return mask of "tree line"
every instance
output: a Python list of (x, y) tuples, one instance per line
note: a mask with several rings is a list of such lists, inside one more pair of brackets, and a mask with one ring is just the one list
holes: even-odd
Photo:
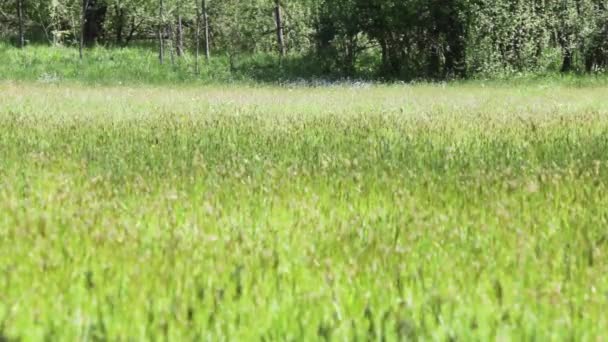
[(123, 47), (142, 45), (157, 49), (160, 63), (173, 63), (187, 53), (199, 57), (209, 59), (216, 55), (228, 56), (230, 61), (243, 55), (276, 53), (278, 64), (285, 58), (313, 59), (323, 73), (354, 77), (363, 70), (389, 78), (460, 78), (482, 73), (527, 72), (554, 70), (565, 72), (599, 72), (608, 68), (608, 0), (5, 0), (0, 3), (0, 36), (21, 47), (31, 42), (80, 46), (81, 57), (88, 47), (96, 45)]

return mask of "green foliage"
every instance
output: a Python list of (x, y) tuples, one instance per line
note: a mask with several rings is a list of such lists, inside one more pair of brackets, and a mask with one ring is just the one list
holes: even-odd
[[(173, 65), (159, 65), (156, 53), (146, 46), (117, 49), (99, 47), (88, 50), (86, 59), (79, 61), (77, 50), (65, 47), (29, 46), (23, 50), (15, 49), (0, 43), (0, 57), (5, 63), (0, 64), (0, 80), (17, 81), (21, 80), (54, 83), (77, 82), (87, 84), (186, 84), (259, 83), (286, 84), (295, 83), (312, 85), (330, 82), (344, 82), (343, 74), (338, 71), (329, 73), (324, 64), (319, 63), (315, 56), (305, 55), (289, 55), (279, 64), (277, 55), (270, 53), (242, 54), (232, 58), (228, 55), (216, 55), (209, 62), (199, 61), (200, 71), (196, 74), (194, 57), (190, 54), (186, 54)], [(562, 74), (555, 72), (542, 72), (533, 72), (482, 74), (477, 74), (465, 83), (503, 85), (510, 86), (538, 84), (549, 86), (600, 86), (608, 83), (608, 77), (602, 74)], [(378, 56), (368, 51), (361, 53), (356, 65), (357, 70), (357, 81), (373, 81), (377, 78)]]
[(0, 59), (5, 61), (0, 67), (0, 79), (11, 80), (25, 80), (46, 82), (75, 81), (92, 84), (117, 84), (121, 83), (136, 84), (165, 84), (190, 82), (209, 83), (229, 82), (239, 78), (237, 74), (231, 73), (227, 58), (215, 58), (208, 63), (200, 63), (201, 68), (198, 76), (194, 71), (194, 60), (189, 55), (178, 61), (176, 65), (159, 65), (157, 55), (148, 48), (107, 49), (99, 47), (88, 51), (87, 58), (82, 61), (78, 60), (78, 51), (74, 49), (56, 47), (52, 48), (44, 46), (31, 46), (23, 51), (12, 49), (3, 49), (0, 44)]
[(406, 340), (596, 340), (606, 336), (608, 324), (605, 307), (608, 284), (607, 230), (608, 218), (608, 104), (605, 100), (606, 86), (580, 89), (534, 84), (518, 88), (471, 85), (303, 88), (175, 87), (92, 87), (1, 82), (0, 93), (0, 336), (10, 340)]
[[(286, 48), (289, 55), (314, 59), (325, 77), (366, 77), (372, 74), (378, 79), (451, 79), (475, 76), (498, 76), (535, 72), (604, 72), (608, 64), (608, 2), (604, 0), (376, 0), (282, 0), (277, 3), (281, 9)], [(96, 28), (86, 36), (90, 44), (125, 47), (143, 43), (159, 43), (159, 29), (166, 44), (164, 48), (168, 57), (182, 54), (182, 48), (192, 53), (201, 41), (201, 0), (95, 0), (85, 15), (87, 22)], [(214, 55), (227, 56), (232, 69), (242, 56), (278, 54), (278, 49), (275, 14), (276, 0), (207, 0), (210, 45)], [(81, 1), (77, 0), (21, 0), (26, 2), (24, 23), (28, 40), (34, 42), (42, 40), (56, 44), (75, 45), (80, 32)], [(0, 3), (0, 38), (17, 35), (16, 0)], [(160, 2), (165, 4), (162, 19), (160, 11)]]
[[(327, 75), (314, 58), (307, 56), (287, 56), (279, 66), (276, 55), (263, 53), (236, 55), (238, 56), (222, 55), (215, 56), (209, 62), (199, 61), (200, 73), (195, 73), (195, 60), (191, 54), (186, 54), (174, 64), (159, 65), (157, 54), (146, 47), (134, 47), (118, 49), (108, 49), (100, 47), (89, 50), (83, 62), (78, 59), (78, 50), (62, 47), (30, 46), (23, 50), (13, 49), (0, 43), (0, 57), (5, 63), (0, 64), (0, 80), (21, 80), (60, 83), (67, 81), (89, 84), (167, 84), (194, 83), (198, 84), (219, 83), (251, 83), (255, 82), (272, 83), (321, 80), (339, 80), (341, 75)], [(372, 78), (371, 72), (367, 77)]]

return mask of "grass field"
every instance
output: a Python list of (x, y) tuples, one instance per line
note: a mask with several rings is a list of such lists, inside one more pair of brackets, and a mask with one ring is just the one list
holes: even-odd
[(608, 333), (608, 87), (485, 87), (480, 84), (452, 86), (374, 86), (317, 88), (150, 86), (87, 86), (4, 81), (0, 83), (0, 339), (43, 340), (322, 340), (417, 340), (602, 340)]

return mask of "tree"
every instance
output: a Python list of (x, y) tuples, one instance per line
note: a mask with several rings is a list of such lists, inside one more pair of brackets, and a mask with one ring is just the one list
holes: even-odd
[(324, 0), (320, 5), (316, 27), (317, 52), (325, 61), (324, 65), (327, 73), (337, 68), (342, 73), (351, 77), (355, 72), (355, 64), (357, 59), (357, 55), (361, 50), (358, 44), (359, 35), (363, 29), (356, 3), (351, 0), (344, 1), (338, 0)]
[(23, 1), (25, 0), (17, 0), (18, 13), (19, 31), (19, 47), (22, 48), (25, 46), (24, 29), (23, 7)]
[(83, 49), (85, 33), (86, 15), (88, 9), (89, 1), (90, 0), (82, 0), (82, 9), (81, 20), (80, 31), (79, 50), (79, 54), (81, 61), (83, 58)]
[[(205, 0), (89, 0), (0, 0), (0, 38), (9, 39), (21, 48), (25, 45), (25, 39), (68, 45), (78, 45), (81, 57), (85, 47), (98, 43), (123, 47), (136, 40), (143, 41), (157, 39), (159, 60), (162, 64), (168, 48), (172, 59), (184, 55), (195, 43), (197, 71), (202, 48), (208, 61), (212, 42), (215, 53), (229, 56), (231, 69), (235, 69), (241, 56), (256, 54), (278, 54), (282, 59), (288, 53), (301, 57), (302, 63), (333, 77), (358, 76), (364, 69), (367, 75), (373, 73), (384, 78), (412, 79), (417, 78), (438, 79), (467, 76), (477, 73), (489, 75), (526, 71), (554, 70), (594, 72), (608, 68), (608, 3), (604, 0), (291, 0), (217, 0), (210, 6)], [(270, 58), (264, 67), (274, 67)]]
[(284, 39), (284, 31), (281, 6), (280, 0), (275, 0), (275, 8), (274, 10), (276, 26), (277, 42), (280, 57), (283, 58), (286, 53)]
[[(204, 47), (205, 57), (208, 62), (210, 58), (209, 35), (209, 30), (206, 0), (201, 0), (201, 5), (200, 9), (197, 7), (196, 26), (196, 35), (195, 40), (196, 40), (195, 63), (196, 73), (198, 74), (200, 70), (199, 69), (200, 42), (200, 37), (201, 23), (204, 30), (204, 35), (205, 43)], [(198, 6), (198, 0), (193, 0), (195, 1), (195, 5)]]
[(181, 1), (178, 1), (177, 4), (176, 19), (177, 23), (176, 28), (176, 52), (178, 57), (181, 57), (184, 53), (184, 36), (182, 18), (181, 5)]
[(208, 61), (210, 58), (210, 54), (209, 33), (209, 19), (207, 9), (207, 5), (206, 0), (201, 0), (202, 2), (201, 6), (202, 8), (202, 15), (204, 31), (205, 52), (205, 56)]
[(164, 63), (164, 38), (163, 40), (164, 32), (164, 5), (163, 0), (159, 0), (159, 9), (158, 28), (159, 50), (159, 61), (161, 65)]

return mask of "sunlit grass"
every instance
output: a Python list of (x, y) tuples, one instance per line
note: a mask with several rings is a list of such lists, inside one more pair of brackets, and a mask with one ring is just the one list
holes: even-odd
[(606, 335), (608, 291), (607, 224), (608, 89), (529, 86), (520, 89), (476, 85), (301, 88), (243, 87), (85, 87), (61, 83), (54, 85), (0, 82), (0, 336), (24, 340), (133, 339), (271, 339), (275, 340), (358, 339), (559, 339), (594, 340)]
[[(168, 86), (183, 85), (216, 85), (221, 86), (226, 84), (255, 85), (260, 83), (288, 85), (318, 85), (350, 84), (361, 85), (361, 82), (379, 83), (388, 81), (395, 82), (422, 83), (430, 80), (403, 78), (394, 79), (375, 71), (377, 67), (373, 63), (380, 63), (380, 58), (367, 60), (353, 76), (342, 75), (338, 72), (329, 72), (323, 67), (324, 63), (314, 55), (290, 54), (280, 62), (274, 53), (262, 53), (234, 55), (231, 60), (226, 52), (216, 51), (209, 61), (200, 58), (198, 73), (195, 66), (195, 58), (191, 50), (172, 64), (168, 55), (164, 64), (160, 66), (157, 49), (153, 46), (134, 46), (126, 48), (110, 48), (100, 46), (84, 50), (84, 58), (80, 60), (78, 49), (74, 47), (63, 47), (40, 45), (32, 45), (20, 50), (0, 40), (0, 81), (15, 80), (52, 84), (71, 82), (87, 85), (100, 85), (113, 86), (122, 85), (139, 86), (162, 85)], [(608, 75), (604, 72), (585, 74), (546, 72), (517, 72), (506, 70), (488, 74), (475, 72), (470, 69), (469, 79), (457, 82), (480, 87), (484, 85), (498, 86), (510, 89), (516, 87), (558, 87), (566, 85), (573, 87), (608, 87)]]

